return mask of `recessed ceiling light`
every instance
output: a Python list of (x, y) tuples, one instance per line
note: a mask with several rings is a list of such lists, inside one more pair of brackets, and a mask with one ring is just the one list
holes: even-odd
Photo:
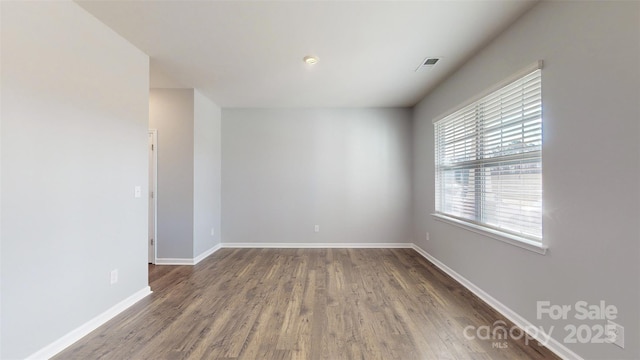
[(313, 56), (305, 56), (303, 59), (303, 60), (306, 64), (313, 65), (317, 63), (318, 62), (318, 58)]

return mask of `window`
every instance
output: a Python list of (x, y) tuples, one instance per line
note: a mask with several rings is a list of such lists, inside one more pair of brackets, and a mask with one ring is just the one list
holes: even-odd
[(542, 247), (542, 120), (541, 69), (537, 67), (508, 84), (451, 114), (435, 122), (435, 150), (436, 216), (491, 234), (505, 237), (510, 240)]

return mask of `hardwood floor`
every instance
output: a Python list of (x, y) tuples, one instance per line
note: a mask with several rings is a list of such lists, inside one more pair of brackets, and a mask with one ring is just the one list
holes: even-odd
[(56, 359), (373, 359), (558, 359), (551, 352), (532, 340), (526, 345), (524, 339), (467, 340), (464, 328), (471, 325), (467, 335), (476, 335), (475, 329), (481, 326), (493, 326), (496, 321), (503, 320), (507, 329), (512, 325), (487, 305), (411, 249), (221, 249), (196, 266), (150, 266), (150, 284), (154, 293), (59, 354)]

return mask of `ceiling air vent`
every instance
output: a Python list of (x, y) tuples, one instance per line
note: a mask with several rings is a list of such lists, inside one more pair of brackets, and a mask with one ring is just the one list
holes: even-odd
[(431, 69), (439, 62), (440, 58), (430, 57), (425, 58), (415, 71), (417, 72), (422, 71), (429, 70)]

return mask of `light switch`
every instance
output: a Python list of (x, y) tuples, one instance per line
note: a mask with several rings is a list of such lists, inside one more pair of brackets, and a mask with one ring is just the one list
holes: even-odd
[(134, 192), (134, 197), (136, 198), (140, 198), (142, 194), (142, 191), (141, 186), (136, 186)]

